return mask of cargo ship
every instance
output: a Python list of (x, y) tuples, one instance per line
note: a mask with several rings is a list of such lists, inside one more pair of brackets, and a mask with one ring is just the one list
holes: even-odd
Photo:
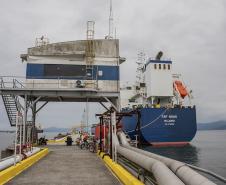
[(144, 54), (140, 53), (139, 56), (137, 71), (137, 79), (135, 84), (125, 83), (121, 85), (120, 95), (122, 112), (134, 112), (135, 109), (140, 114), (134, 114), (130, 117), (124, 117), (121, 122), (124, 132), (128, 134), (132, 140), (136, 140), (138, 135), (142, 144), (148, 144), (160, 146), (173, 145), (184, 145), (189, 143), (194, 137), (197, 131), (196, 112), (196, 108), (193, 102), (192, 90), (187, 87), (184, 82), (181, 74), (172, 74), (172, 67), (173, 63), (171, 60), (161, 59), (163, 54), (160, 51), (154, 59), (145, 60)]

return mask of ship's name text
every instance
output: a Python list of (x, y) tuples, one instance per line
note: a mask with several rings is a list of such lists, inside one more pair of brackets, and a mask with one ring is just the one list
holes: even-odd
[(176, 120), (174, 119), (177, 119), (177, 115), (162, 115), (162, 119), (164, 119), (164, 122), (166, 126), (171, 126), (175, 125)]

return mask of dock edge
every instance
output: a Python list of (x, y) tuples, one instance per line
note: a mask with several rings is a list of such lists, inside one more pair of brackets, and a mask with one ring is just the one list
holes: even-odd
[(107, 154), (106, 156), (104, 152), (99, 152), (99, 150), (97, 154), (102, 158), (102, 159), (106, 164), (119, 179), (123, 184), (128, 185), (144, 185), (143, 183), (136, 178), (131, 174), (124, 168), (120, 165), (112, 161), (112, 160)]
[(0, 185), (7, 183), (9, 181), (22, 172), (31, 166), (42, 158), (46, 156), (49, 152), (48, 148), (44, 148), (39, 152), (24, 160), (18, 163), (14, 166), (12, 166), (0, 172)]

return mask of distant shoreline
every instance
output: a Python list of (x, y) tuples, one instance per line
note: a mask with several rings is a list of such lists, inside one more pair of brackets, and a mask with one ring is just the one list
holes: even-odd
[[(218, 122), (206, 123), (198, 123), (197, 126), (197, 131), (220, 130), (226, 130), (226, 121), (216, 121)], [(44, 128), (43, 130), (44, 132), (53, 133), (66, 133), (70, 131), (70, 128), (65, 128), (51, 127), (47, 127), (49, 128)], [(0, 130), (0, 133), (13, 133), (16, 131), (12, 130)]]
[(15, 131), (7, 130), (0, 130), (0, 133), (15, 133)]
[(197, 126), (197, 130), (226, 130), (226, 121), (216, 121), (218, 122), (204, 123), (198, 123)]
[(197, 131), (220, 131), (223, 130), (221, 131), (225, 130), (226, 130), (226, 129), (197, 129)]

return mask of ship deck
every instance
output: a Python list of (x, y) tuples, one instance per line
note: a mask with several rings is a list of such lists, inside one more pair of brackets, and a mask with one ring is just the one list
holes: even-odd
[(7, 184), (11, 185), (33, 184), (33, 185), (40, 184), (63, 184), (84, 185), (114, 185), (121, 184), (119, 181), (105, 165), (97, 155), (90, 152), (86, 150), (82, 150), (76, 146), (61, 146), (48, 146), (50, 152), (47, 156), (29, 168), (7, 183)]

